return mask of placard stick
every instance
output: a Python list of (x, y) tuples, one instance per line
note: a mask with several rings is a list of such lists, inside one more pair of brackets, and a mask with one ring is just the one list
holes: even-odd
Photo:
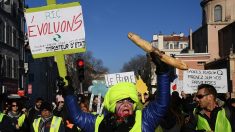
[[(67, 77), (67, 72), (65, 64), (64, 55), (62, 54), (57, 54), (53, 57), (55, 57), (55, 61), (57, 62), (57, 65), (60, 77), (65, 78), (66, 75)], [(68, 83), (66, 79), (64, 79), (64, 80), (66, 84), (65, 85), (69, 84)]]

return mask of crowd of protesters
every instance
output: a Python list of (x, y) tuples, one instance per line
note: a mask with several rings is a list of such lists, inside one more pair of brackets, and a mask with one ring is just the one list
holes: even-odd
[[(179, 93), (175, 91), (171, 94), (170, 98), (170, 102), (166, 113), (155, 130), (155, 132), (190, 132), (199, 131), (197, 132), (206, 131), (218, 131), (222, 128), (217, 127), (229, 128), (225, 131), (230, 131), (235, 132), (235, 99), (230, 97), (230, 93), (224, 94), (217, 94), (212, 90), (203, 90), (203, 94), (200, 90), (200, 88), (205, 87), (212, 87), (209, 85), (200, 85), (197, 93), (193, 94), (186, 94), (183, 92)], [(0, 132), (36, 132), (38, 128), (42, 129), (46, 132), (50, 130), (50, 128), (53, 118), (58, 118), (59, 123), (56, 129), (60, 132), (78, 132), (82, 130), (79, 127), (74, 125), (68, 115), (66, 107), (64, 105), (64, 99), (61, 95), (57, 95), (55, 102), (55, 106), (45, 101), (41, 98), (37, 98), (31, 108), (27, 108), (23, 107), (21, 103), (17, 100), (13, 100), (9, 102), (5, 102), (3, 109), (0, 115)], [(97, 107), (97, 98), (94, 99), (92, 106), (92, 110), (89, 110), (89, 97), (84, 96), (80, 95), (77, 102), (82, 111), (87, 113), (91, 113), (95, 114)], [(139, 102), (136, 107), (139, 109), (143, 109), (149, 105), (147, 104), (154, 99), (154, 96), (150, 94), (145, 94), (145, 102), (143, 103), (139, 97)], [(223, 122), (228, 122), (227, 125), (229, 126), (218, 126), (218, 118)], [(202, 121), (204, 118), (205, 120), (204, 124), (198, 126), (197, 124), (198, 120)], [(224, 111), (224, 116), (218, 117), (220, 115), (217, 115)], [(41, 119), (41, 123), (36, 124), (37, 119)]]
[(0, 132), (78, 132), (83, 131), (92, 132), (96, 131), (113, 132), (125, 132), (129, 131), (134, 132), (138, 131), (147, 132), (229, 132), (235, 132), (235, 99), (230, 97), (230, 93), (224, 94), (218, 94), (216, 90), (212, 85), (204, 84), (199, 85), (197, 93), (191, 94), (187, 94), (183, 92), (179, 93), (175, 91), (170, 94), (170, 81), (168, 73), (167, 66), (161, 62), (154, 60), (155, 58), (151, 56), (155, 64), (161, 66), (157, 69), (156, 73), (158, 77), (158, 90), (152, 95), (148, 93), (144, 93), (144, 102), (138, 95), (135, 84), (123, 82), (110, 87), (104, 98), (100, 99), (104, 104), (104, 109), (101, 113), (97, 113), (98, 109), (101, 107), (97, 95), (92, 101), (92, 106), (89, 102), (89, 97), (81, 95), (78, 97), (73, 94), (70, 80), (68, 86), (63, 88), (63, 95), (56, 95), (54, 103), (46, 101), (42, 98), (37, 98), (31, 108), (24, 107), (19, 100), (12, 100), (8, 102), (5, 102), (3, 109), (0, 114)]

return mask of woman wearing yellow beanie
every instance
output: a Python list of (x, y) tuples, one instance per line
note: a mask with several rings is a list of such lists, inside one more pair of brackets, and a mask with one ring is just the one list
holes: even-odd
[[(154, 53), (150, 53), (152, 60), (157, 66), (156, 75), (157, 73), (157, 87), (158, 89), (156, 94), (155, 92), (155, 100), (149, 103), (147, 107), (142, 110), (136, 110), (136, 104), (139, 102), (137, 90), (134, 84), (126, 82), (122, 82), (115, 85), (110, 88), (106, 94), (104, 100), (104, 108), (108, 111), (104, 114), (100, 115), (95, 115), (87, 113), (82, 112), (77, 104), (76, 98), (74, 95), (68, 94), (65, 96), (65, 100), (68, 112), (73, 120), (74, 124), (76, 125), (84, 131), (89, 132), (149, 132), (153, 132), (157, 126), (160, 120), (164, 115), (166, 111), (169, 102), (170, 92), (170, 79), (168, 73), (169, 68), (165, 63), (161, 62), (159, 58)], [(70, 91), (66, 93), (71, 93)]]

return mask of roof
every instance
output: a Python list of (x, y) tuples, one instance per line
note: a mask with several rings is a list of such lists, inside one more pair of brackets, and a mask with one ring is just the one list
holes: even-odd
[(163, 37), (164, 41), (189, 41), (188, 37), (182, 36), (184, 37), (176, 36), (165, 36)]

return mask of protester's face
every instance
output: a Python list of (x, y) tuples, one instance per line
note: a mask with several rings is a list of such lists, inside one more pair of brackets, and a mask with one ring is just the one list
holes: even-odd
[(11, 107), (11, 108), (13, 112), (17, 112), (18, 110), (18, 106), (16, 102), (12, 102)]
[(196, 95), (196, 100), (198, 103), (198, 105), (202, 108), (207, 108), (207, 107), (209, 104), (211, 100), (209, 95), (211, 95), (207, 93), (204, 88), (199, 90), (198, 91)]
[(230, 105), (235, 108), (235, 102)]
[(149, 96), (149, 94), (144, 94), (144, 97), (145, 101), (148, 100)]
[(43, 100), (38, 100), (36, 103), (36, 107), (39, 109), (41, 107), (42, 101)]
[(59, 101), (58, 104), (59, 107), (63, 107), (64, 105), (64, 101)]
[(47, 118), (51, 116), (51, 112), (45, 109), (44, 108), (41, 112), (41, 117), (43, 118)]
[(84, 112), (89, 112), (89, 110), (88, 109), (84, 103), (80, 103), (80, 109)]
[(119, 101), (116, 103), (116, 107), (115, 111), (116, 109), (116, 114), (121, 117), (123, 117), (128, 116), (133, 114), (133, 106), (134, 102), (130, 99), (124, 99)]
[(98, 103), (98, 97), (95, 97), (93, 101), (93, 104), (97, 105)]

